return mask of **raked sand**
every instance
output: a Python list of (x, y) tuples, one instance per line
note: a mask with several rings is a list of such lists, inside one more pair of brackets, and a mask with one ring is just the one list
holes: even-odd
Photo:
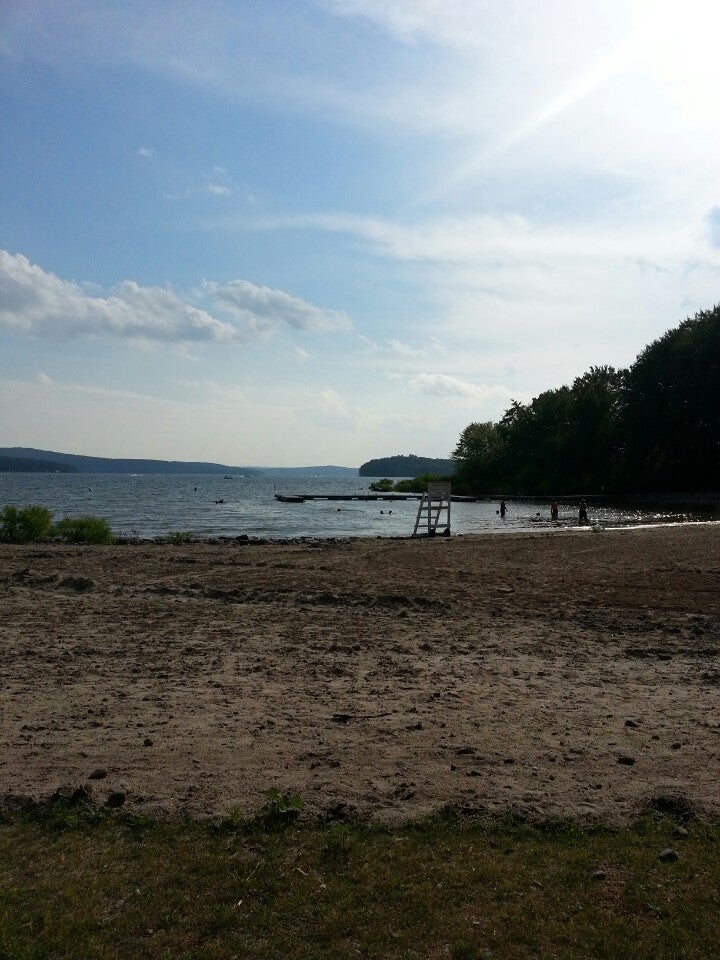
[(262, 806), (267, 787), (301, 795), (305, 814), (397, 820), (425, 814), (449, 803), (468, 809), (622, 821), (662, 797), (689, 804), (700, 813), (720, 814), (720, 524), (616, 531), (473, 536), (428, 540), (368, 540), (246, 545), (0, 546), (0, 798), (46, 798), (59, 789), (85, 785), (99, 805), (115, 790), (130, 811), (192, 815), (253, 814)]

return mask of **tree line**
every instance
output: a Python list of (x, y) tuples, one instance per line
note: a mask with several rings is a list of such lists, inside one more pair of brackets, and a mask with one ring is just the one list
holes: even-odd
[(0, 472), (33, 472), (74, 473), (78, 471), (74, 466), (53, 461), (32, 458), (4, 456), (0, 455)]
[(456, 467), (453, 483), (456, 492), (548, 495), (701, 491), (720, 490), (720, 305), (686, 320), (647, 346), (627, 370), (604, 366), (593, 367), (570, 385), (546, 391), (527, 404), (514, 401), (499, 422), (472, 422), (462, 432), (453, 455)]
[(455, 465), (453, 460), (423, 457), (411, 454), (372, 459), (362, 464), (358, 471), (360, 476), (383, 477), (415, 477), (420, 474), (429, 473), (435, 475), (442, 475), (453, 472)]

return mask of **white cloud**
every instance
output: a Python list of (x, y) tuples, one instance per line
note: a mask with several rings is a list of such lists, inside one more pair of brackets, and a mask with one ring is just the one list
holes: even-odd
[(326, 388), (321, 392), (320, 399), (320, 404), (323, 409), (331, 413), (339, 415), (344, 415), (348, 413), (348, 407), (346, 403), (343, 399), (334, 389)]
[(390, 339), (387, 343), (388, 349), (393, 353), (405, 358), (419, 358), (426, 357), (430, 355), (442, 355), (446, 350), (436, 337), (430, 336), (426, 346), (413, 346), (395, 338)]
[(42, 384), (51, 385), (53, 382), (51, 378), (46, 374), (40, 370), (37, 375), (37, 382)]
[(186, 201), (190, 199), (192, 195), (192, 191), (188, 188), (183, 191), (172, 193), (164, 192), (162, 195), (163, 199), (170, 202), (177, 202)]
[[(383, 328), (391, 333), (390, 340), (377, 341), (371, 324), (356, 335), (367, 364), (405, 381), (422, 370), (441, 369), (465, 382), (505, 383), (504, 367), (510, 362), (516, 373), (512, 396), (529, 395), (570, 380), (595, 363), (627, 366), (645, 344), (685, 316), (718, 301), (720, 259), (711, 244), (714, 221), (706, 203), (695, 210), (673, 198), (659, 206), (634, 202), (579, 221), (540, 221), (518, 215), (479, 215), (399, 220), (336, 213), (256, 219), (244, 228), (291, 230), (311, 228), (351, 236), (355, 250), (359, 242), (377, 261), (377, 268), (407, 286), (413, 297), (420, 295), (420, 314), (410, 322), (389, 316)], [(240, 228), (239, 220), (217, 218), (220, 225)], [(430, 332), (436, 339), (431, 350), (425, 345)]]
[(223, 167), (213, 166), (211, 172), (198, 179), (192, 178), (192, 182), (186, 186), (172, 191), (166, 190), (160, 195), (166, 200), (172, 202), (196, 200), (210, 196), (216, 198), (227, 198), (237, 194), (237, 189)]
[(295, 348), (295, 355), (299, 361), (304, 363), (309, 359), (310, 355), (306, 350), (299, 346)]
[(205, 280), (202, 284), (202, 293), (218, 307), (232, 315), (247, 332), (266, 333), (285, 325), (297, 330), (320, 332), (341, 331), (349, 330), (351, 326), (349, 318), (344, 311), (327, 310), (313, 306), (280, 290), (257, 286), (245, 280), (234, 280), (226, 284)]
[(380, 343), (375, 342), (362, 334), (357, 334), (358, 342), (380, 357), (409, 361), (441, 356), (446, 353), (446, 349), (436, 336), (430, 335), (422, 345), (413, 345), (394, 337)]
[(345, 432), (349, 435), (357, 435), (362, 433), (364, 416), (359, 408), (348, 403), (334, 388), (326, 387), (298, 411), (304, 423), (310, 423), (323, 430)]
[(490, 43), (487, 33), (488, 15), (492, 16), (491, 6), (482, 0), (322, 0), (323, 6), (338, 16), (362, 18), (373, 22), (404, 43), (413, 43), (419, 40), (426, 40), (437, 46), (446, 46), (459, 51), (470, 48), (479, 48)]
[(720, 205), (714, 205), (707, 214), (707, 222), (712, 246), (720, 249)]
[(155, 159), (157, 155), (155, 149), (153, 148), (141, 146), (137, 152), (139, 156), (145, 159), (151, 160)]
[(349, 329), (351, 323), (344, 312), (323, 310), (279, 290), (256, 286), (245, 280), (235, 280), (224, 286), (205, 280), (201, 293), (209, 298), (212, 306), (229, 315), (229, 319), (219, 319), (207, 310), (180, 297), (171, 288), (143, 287), (130, 279), (118, 284), (107, 297), (90, 296), (78, 283), (63, 280), (33, 264), (23, 255), (0, 251), (0, 327), (15, 333), (41, 338), (106, 337), (181, 343), (206, 341), (220, 343), (244, 342), (278, 330), (285, 325), (297, 330), (322, 332)]
[(242, 339), (238, 331), (230, 324), (216, 319), (206, 312), (181, 299), (170, 289), (143, 287), (132, 281), (125, 281), (113, 289), (115, 294), (106, 301), (120, 308), (121, 314), (108, 325), (108, 332), (119, 330), (121, 335), (138, 336), (161, 340), (207, 340), (221, 342)]
[(386, 343), (390, 351), (405, 357), (415, 357), (424, 355), (425, 351), (421, 348), (414, 348), (396, 338), (392, 338)]
[(238, 339), (238, 333), (231, 325), (217, 320), (204, 311), (182, 300), (169, 289), (139, 287), (134, 281), (126, 281), (117, 286), (109, 297), (91, 297), (76, 283), (63, 280), (33, 264), (24, 256), (0, 251), (0, 326), (17, 333), (41, 337), (105, 336), (159, 340), (201, 340), (230, 341)]
[(214, 380), (206, 378), (197, 378), (193, 379), (181, 378), (171, 378), (170, 383), (187, 391), (191, 391), (195, 392), (199, 391), (216, 390), (220, 389), (219, 384)]
[(422, 373), (408, 381), (410, 386), (419, 393), (439, 397), (459, 397), (482, 401), (511, 400), (511, 395), (507, 388), (498, 384), (487, 385), (470, 383), (449, 375), (438, 373)]
[(539, 223), (519, 214), (493, 215), (471, 215), (460, 218), (439, 218), (409, 223), (401, 223), (378, 217), (367, 217), (341, 213), (270, 219), (258, 227), (291, 229), (305, 226), (336, 233), (346, 233), (364, 240), (380, 254), (399, 261), (449, 263), (472, 263), (484, 259), (495, 263), (510, 258), (514, 260), (563, 257), (593, 257), (644, 256), (650, 250), (654, 259), (673, 255), (693, 241), (693, 227), (677, 212), (664, 210), (665, 232), (657, 233), (658, 224), (655, 212), (627, 210), (622, 218), (578, 224), (558, 223)]
[[(375, 256), (405, 264), (414, 285), (423, 289), (435, 304), (425, 314), (437, 316), (435, 328), (446, 343), (449, 332), (480, 330), (495, 339), (506, 340), (510, 330), (544, 328), (548, 337), (577, 336), (581, 325), (587, 334), (596, 329), (599, 341), (620, 343), (633, 336), (638, 350), (645, 334), (637, 329), (638, 322), (648, 322), (647, 334), (651, 337), (678, 318), (679, 313), (716, 302), (720, 262), (710, 242), (715, 238), (715, 214), (704, 207), (696, 211), (683, 204), (669, 202), (660, 208), (631, 204), (620, 210), (579, 222), (540, 222), (518, 215), (431, 219), (407, 223), (343, 214), (311, 215), (302, 219), (304, 225), (359, 238)], [(297, 227), (300, 217), (267, 222), (279, 229)], [(396, 353), (404, 352), (399, 337)]]

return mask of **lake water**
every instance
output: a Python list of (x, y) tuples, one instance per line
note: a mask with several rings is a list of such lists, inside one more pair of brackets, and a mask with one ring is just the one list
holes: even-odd
[[(146, 538), (167, 536), (171, 531), (190, 531), (199, 538), (243, 535), (272, 538), (383, 536), (409, 536), (413, 530), (419, 501), (312, 501), (290, 504), (277, 501), (274, 493), (367, 493), (373, 478), (300, 477), (279, 479), (268, 476), (226, 478), (204, 474), (179, 476), (159, 475), (0, 473), (0, 508), (11, 502), (19, 507), (35, 504), (46, 506), (58, 520), (64, 516), (105, 516), (115, 534)], [(548, 502), (508, 501), (507, 517), (500, 519), (496, 502), (453, 503), (451, 523), (453, 533), (485, 533), (506, 530), (550, 529), (577, 524), (577, 505), (574, 501), (560, 502), (559, 524), (550, 524)], [(628, 509), (589, 505), (589, 522), (610, 526), (708, 518), (696, 514), (662, 511)], [(533, 520), (539, 511), (541, 520)]]

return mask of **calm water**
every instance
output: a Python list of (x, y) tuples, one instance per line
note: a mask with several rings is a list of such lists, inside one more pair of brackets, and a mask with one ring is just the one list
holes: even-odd
[[(165, 536), (171, 531), (188, 530), (198, 537), (249, 535), (255, 537), (282, 538), (300, 537), (409, 536), (413, 531), (418, 501), (339, 502), (313, 501), (289, 505), (275, 500), (274, 493), (367, 493), (373, 478), (277, 478), (258, 476), (231, 479), (205, 475), (144, 475), (0, 473), (0, 507), (11, 502), (20, 507), (35, 503), (49, 508), (57, 520), (64, 516), (96, 515), (105, 517), (116, 535), (147, 537)], [(497, 512), (497, 502), (452, 503), (452, 532), (468, 533), (555, 528), (549, 521), (549, 504), (530, 501), (508, 503), (508, 515), (502, 521)], [(588, 510), (590, 523), (613, 525), (701, 519), (694, 514), (590, 506)], [(560, 504), (560, 526), (571, 526), (577, 523), (577, 506), (570, 501)], [(531, 520), (539, 510), (541, 522)]]

